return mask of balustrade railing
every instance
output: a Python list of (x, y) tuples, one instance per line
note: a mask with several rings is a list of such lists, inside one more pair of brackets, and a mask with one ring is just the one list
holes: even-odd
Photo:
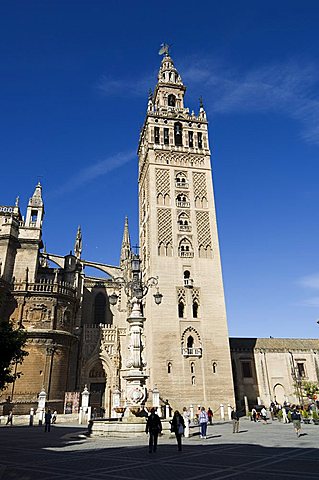
[(179, 231), (186, 232), (190, 232), (192, 229), (191, 225), (180, 225), (179, 223)]
[(178, 207), (185, 208), (189, 208), (190, 206), (190, 202), (186, 201), (180, 201), (176, 200), (176, 206)]
[(176, 180), (175, 183), (175, 187), (178, 188), (187, 188), (188, 190), (189, 186), (188, 182), (181, 182)]
[(192, 288), (193, 286), (193, 279), (190, 278), (186, 279), (185, 277), (184, 282), (184, 287), (188, 288)]
[(192, 258), (194, 256), (193, 252), (187, 251), (180, 251), (179, 254), (180, 257), (188, 258)]
[(14, 283), (14, 291), (25, 291), (33, 293), (42, 293), (59, 294), (66, 295), (74, 297), (75, 295), (75, 289), (69, 284), (65, 282), (54, 283), (53, 281), (40, 281), (42, 282), (30, 283), (26, 282)]
[(191, 348), (185, 347), (187, 348), (182, 348), (182, 354), (185, 356), (195, 356), (199, 357), (202, 356), (202, 348)]

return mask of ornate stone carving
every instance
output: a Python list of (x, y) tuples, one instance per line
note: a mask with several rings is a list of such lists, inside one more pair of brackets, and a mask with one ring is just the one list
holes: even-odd
[(167, 152), (155, 152), (155, 159), (156, 163), (163, 164), (188, 167), (191, 166), (205, 166), (205, 160), (202, 156), (194, 154), (185, 153), (181, 153), (173, 152), (175, 153)]
[(203, 247), (206, 248), (212, 244), (211, 237), (210, 227), (209, 212), (203, 211), (196, 211), (196, 223), (197, 229), (198, 245)]
[(158, 208), (157, 210), (158, 244), (162, 243), (166, 245), (169, 243), (173, 244), (172, 243), (172, 213), (170, 209)]

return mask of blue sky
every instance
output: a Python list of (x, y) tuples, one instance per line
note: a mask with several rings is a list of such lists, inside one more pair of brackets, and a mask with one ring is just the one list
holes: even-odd
[(215, 193), (230, 335), (238, 336), (268, 336), (317, 337), (319, 312), (318, 185), (319, 163), (319, 38), (318, 34), (319, 6), (316, 1), (204, 1), (195, 4), (178, 0), (174, 2), (71, 0), (12, 1), (0, 5), (0, 112), (1, 204), (9, 205), (20, 195), (23, 212), (38, 180), (42, 183), (46, 209), (44, 236), (48, 251), (66, 254), (73, 246), (78, 223), (83, 228), (85, 258), (117, 265), (125, 215), (129, 216), (132, 241), (137, 243), (137, 162), (136, 153), (139, 131), (144, 121), (148, 89), (154, 87), (160, 62), (157, 52), (162, 41), (172, 45), (172, 56), (187, 88), (186, 106), (198, 110), (198, 98), (202, 94), (209, 119)]

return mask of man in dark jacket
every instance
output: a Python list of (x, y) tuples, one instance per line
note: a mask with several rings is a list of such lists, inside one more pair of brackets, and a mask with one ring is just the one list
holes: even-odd
[(171, 424), (171, 432), (175, 434), (177, 442), (178, 447), (178, 451), (182, 451), (182, 435), (184, 434), (185, 424), (184, 420), (182, 416), (179, 412), (180, 411), (176, 410), (172, 419)]
[(161, 421), (159, 417), (155, 412), (155, 408), (152, 408), (149, 416), (147, 420), (146, 429), (146, 434), (149, 434), (149, 453), (156, 452), (157, 448), (158, 435), (160, 434), (162, 430), (162, 426)]
[(239, 433), (239, 421), (240, 415), (239, 417), (239, 412), (238, 412), (234, 409), (232, 409), (231, 413), (231, 417), (233, 425), (233, 433)]
[(52, 416), (51, 411), (49, 408), (48, 410), (45, 414), (45, 432), (50, 432), (51, 422)]

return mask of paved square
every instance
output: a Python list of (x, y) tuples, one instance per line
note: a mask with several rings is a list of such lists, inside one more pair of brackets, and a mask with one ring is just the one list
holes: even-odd
[(60, 425), (53, 426), (50, 433), (45, 433), (42, 427), (0, 427), (0, 480), (77, 480), (82, 477), (87, 480), (140, 479), (171, 480), (169, 479), (201, 480), (218, 479), (271, 480), (290, 479), (307, 480), (319, 478), (319, 426), (304, 424), (301, 437), (297, 438), (291, 424), (283, 425), (276, 421), (267, 425), (242, 420), (239, 434), (232, 434), (232, 425), (228, 423), (208, 427), (208, 439), (200, 439), (196, 428), (192, 429), (193, 437), (183, 440), (183, 452), (178, 452), (175, 439), (166, 434), (160, 437), (157, 454), (148, 454), (147, 436), (127, 439), (111, 438), (81, 438), (80, 434), (83, 427)]

